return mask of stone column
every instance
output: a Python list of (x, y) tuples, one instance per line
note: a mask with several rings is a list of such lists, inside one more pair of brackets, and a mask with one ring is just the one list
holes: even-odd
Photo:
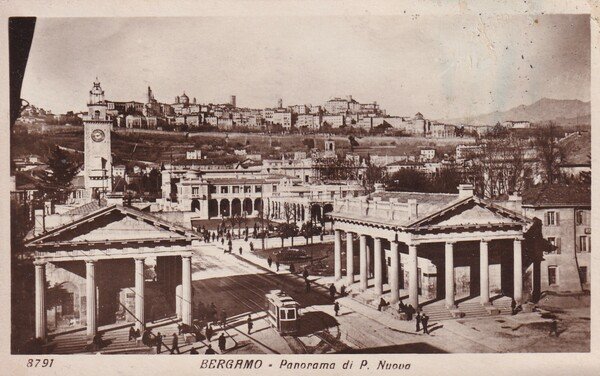
[(523, 284), (522, 271), (522, 239), (518, 238), (514, 240), (513, 249), (514, 247), (514, 253), (513, 272), (514, 278), (513, 285), (514, 283), (513, 291), (514, 298), (517, 303), (522, 303), (523, 298), (522, 293)]
[(95, 267), (96, 261), (92, 260), (88, 260), (86, 263), (86, 295), (87, 313), (86, 311), (87, 319), (87, 336), (93, 336), (97, 333), (96, 312), (96, 290)]
[(359, 248), (360, 254), (360, 291), (366, 291), (368, 287), (367, 278), (368, 280), (367, 269), (367, 257), (366, 236), (364, 235), (360, 235), (360, 250)]
[(445, 299), (446, 307), (450, 309), (456, 308), (455, 302), (454, 289), (454, 259), (453, 255), (454, 251), (454, 244), (451, 242), (446, 242), (445, 245)]
[(144, 272), (144, 262), (145, 258), (135, 258), (135, 312), (136, 320), (135, 327), (141, 331), (139, 332), (143, 332), (145, 328), (145, 321), (144, 298), (144, 289), (145, 285)]
[(176, 286), (175, 294), (176, 296), (175, 302), (176, 314), (177, 319), (182, 319), (182, 306), (183, 288), (181, 284), (180, 284)]
[(181, 308), (182, 321), (184, 324), (191, 325), (192, 323), (192, 284), (191, 259), (191, 255), (187, 256), (182, 256), (182, 310)]
[(339, 281), (342, 277), (341, 252), (341, 230), (336, 229), (334, 237), (334, 271), (335, 281)]
[(390, 259), (391, 266), (390, 271), (390, 286), (391, 292), (390, 303), (393, 304), (399, 302), (399, 263), (400, 265), (398, 246), (398, 242), (391, 240), (390, 243), (391, 258)]
[(46, 338), (47, 324), (46, 308), (45, 304), (46, 286), (46, 262), (42, 261), (34, 261), (35, 271), (35, 320), (35, 337), (43, 340)]
[(370, 253), (371, 248), (368, 244), (366, 247), (366, 261), (367, 275), (367, 279), (371, 278), (372, 277), (371, 272), (371, 251)]
[(382, 256), (381, 242), (381, 238), (374, 238), (374, 276), (375, 294), (378, 296), (382, 295), (383, 291)]
[(486, 305), (490, 305), (489, 288), (489, 261), (488, 242), (485, 240), (481, 240), (480, 245), (480, 298), (481, 304)]
[(419, 303), (418, 294), (418, 263), (417, 244), (412, 244), (408, 246), (409, 250), (408, 268), (409, 276), (409, 304), (411, 304), (413, 308), (417, 308)]
[(347, 286), (350, 286), (354, 281), (354, 276), (353, 253), (353, 232), (346, 232), (346, 258), (347, 282)]

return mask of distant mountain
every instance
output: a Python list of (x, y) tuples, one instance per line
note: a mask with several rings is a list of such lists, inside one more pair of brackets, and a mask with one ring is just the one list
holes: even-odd
[(579, 119), (581, 123), (589, 122), (591, 111), (591, 102), (585, 102), (578, 100), (564, 100), (543, 98), (530, 105), (521, 105), (503, 112), (498, 111), (469, 118), (463, 118), (446, 120), (449, 123), (455, 124), (492, 125), (501, 122), (511, 120), (527, 120), (533, 123), (552, 120), (558, 123), (568, 119), (570, 123), (576, 123)]

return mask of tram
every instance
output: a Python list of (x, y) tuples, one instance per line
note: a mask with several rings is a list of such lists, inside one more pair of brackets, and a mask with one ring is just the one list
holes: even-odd
[(275, 328), (282, 335), (292, 335), (298, 333), (298, 310), (299, 304), (288, 295), (280, 290), (271, 290), (266, 296), (267, 314), (271, 327)]

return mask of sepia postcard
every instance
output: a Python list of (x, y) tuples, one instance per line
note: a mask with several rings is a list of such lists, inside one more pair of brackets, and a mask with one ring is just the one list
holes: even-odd
[(597, 218), (592, 209), (592, 123), (597, 120), (598, 4), (583, 1), (545, 2), (512, 1), (332, 2), (51, 1), (2, 2), (4, 77), (2, 183), (3, 227), (2, 298), (3, 359), (9, 374), (183, 374), (454, 374), (599, 375), (600, 369), (592, 333), (599, 323), (591, 286), (598, 282), (591, 230)]

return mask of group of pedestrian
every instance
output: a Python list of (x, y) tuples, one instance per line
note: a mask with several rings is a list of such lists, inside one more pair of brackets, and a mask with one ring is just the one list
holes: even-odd
[(398, 311), (405, 314), (406, 318), (406, 320), (411, 321), (414, 314), (417, 313), (417, 309), (414, 308), (411, 304), (407, 305), (404, 304), (402, 300), (400, 300), (399, 305)]
[(130, 327), (129, 332), (129, 339), (127, 340), (131, 341), (132, 339), (136, 339), (140, 337), (141, 335), (141, 333), (139, 329), (135, 329), (132, 327)]

